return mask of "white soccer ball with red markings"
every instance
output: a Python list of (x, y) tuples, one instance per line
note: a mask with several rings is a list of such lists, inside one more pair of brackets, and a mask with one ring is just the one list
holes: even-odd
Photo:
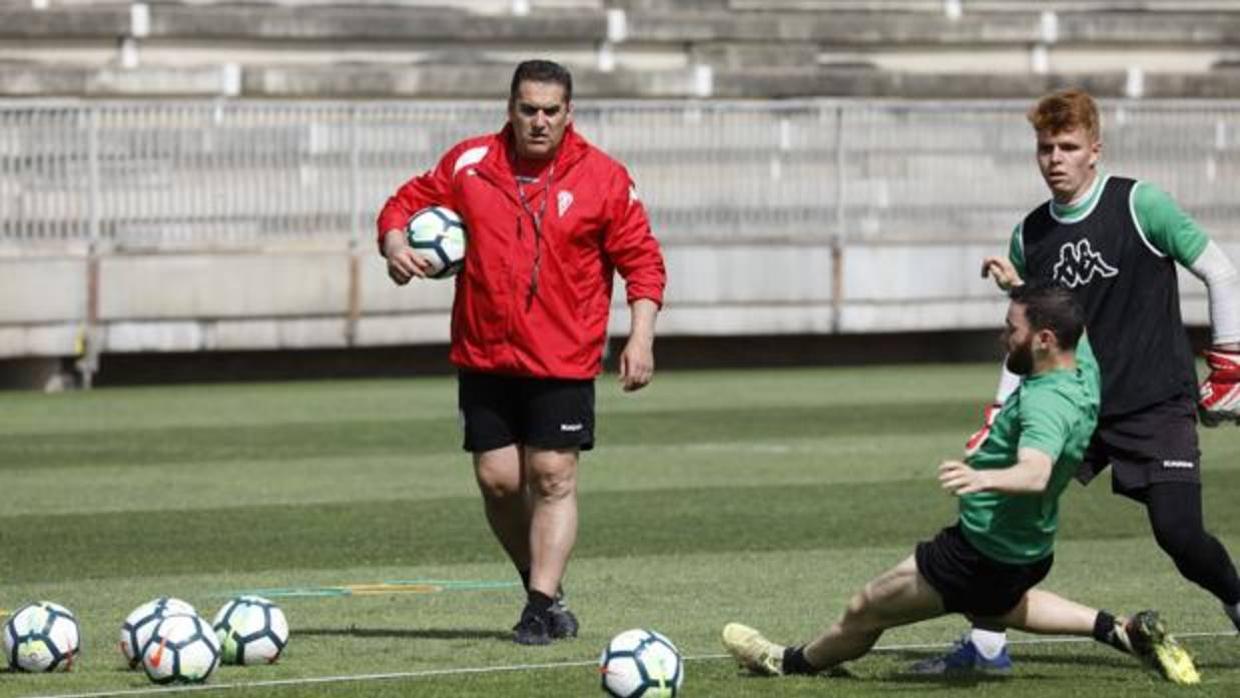
[(74, 614), (65, 607), (48, 600), (26, 605), (16, 610), (4, 625), (4, 647), (9, 666), (16, 671), (35, 672), (69, 671), (80, 651), (80, 629)]
[(213, 622), (213, 627), (222, 648), (223, 662), (227, 664), (270, 664), (277, 660), (287, 645), (289, 637), (289, 628), (285, 615), (279, 607), (268, 599), (259, 596), (247, 595), (232, 599), (217, 612)]
[(680, 695), (684, 677), (682, 658), (676, 647), (666, 637), (655, 631), (642, 629), (632, 629), (614, 636), (600, 657), (599, 664), (603, 691), (615, 698), (674, 698)]
[(121, 626), (119, 643), (120, 649), (132, 669), (138, 668), (142, 660), (142, 653), (156, 626), (164, 617), (174, 614), (197, 615), (194, 607), (185, 601), (171, 597), (159, 597), (137, 607), (129, 614)]
[(200, 683), (207, 680), (220, 663), (220, 645), (209, 624), (197, 615), (189, 614), (169, 614), (157, 623), (142, 653), (142, 664), (147, 675), (153, 682), (161, 684), (176, 683)]

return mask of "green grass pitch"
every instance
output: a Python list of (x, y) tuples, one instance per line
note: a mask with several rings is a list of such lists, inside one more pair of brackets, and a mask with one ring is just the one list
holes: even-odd
[[(221, 668), (209, 684), (256, 696), (601, 696), (594, 662), (610, 635), (632, 627), (651, 627), (669, 635), (687, 657), (686, 696), (884, 696), (919, 690), (941, 695), (1066, 696), (1147, 696), (1181, 693), (1126, 657), (1090, 642), (1034, 642), (1018, 634), (1013, 677), (972, 683), (910, 678), (900, 668), (945, 646), (965, 628), (961, 618), (949, 618), (888, 632), (876, 654), (851, 664), (847, 677), (767, 680), (744, 677), (723, 657), (717, 634), (730, 619), (757, 625), (778, 641), (804, 640), (834, 619), (852, 592), (954, 518), (954, 501), (939, 490), (933, 476), (939, 459), (956, 456), (994, 389), (997, 365), (950, 365), (833, 369), (664, 372), (643, 392), (624, 396), (609, 374), (598, 381), (598, 449), (584, 455), (580, 478), (581, 532), (566, 586), (582, 622), (582, 637), (543, 648), (518, 647), (508, 637), (523, 602), (512, 572), (486, 527), (466, 456), (460, 449), (452, 378), (115, 389), (55, 395), (0, 393), (0, 609), (43, 598), (65, 604), (79, 614), (85, 651), (71, 674), (0, 674), (0, 697), (144, 691), (153, 687), (142, 674), (125, 670), (116, 646), (120, 623), (133, 607), (159, 594), (185, 598), (209, 618), (233, 591), (302, 588), (306, 595), (278, 597), (294, 631), (287, 655), (274, 666)], [(1150, 538), (1142, 508), (1116, 496), (1105, 481), (1067, 493), (1055, 568), (1045, 586), (1119, 614), (1156, 606), (1197, 657), (1205, 680), (1192, 696), (1240, 695), (1240, 643), (1213, 599), (1182, 579)], [(1240, 551), (1240, 430), (1204, 430), (1207, 523), (1234, 552)], [(456, 583), (382, 588), (345, 596), (342, 586), (431, 580)]]

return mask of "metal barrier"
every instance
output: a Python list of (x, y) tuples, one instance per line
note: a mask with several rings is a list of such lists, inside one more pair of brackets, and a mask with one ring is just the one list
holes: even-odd
[[(0, 102), (0, 247), (12, 249), (93, 245), (115, 249), (253, 248), (306, 240), (348, 242), (369, 238), (374, 215), (388, 195), (407, 178), (430, 167), (447, 148), (464, 137), (497, 129), (504, 120), (503, 102), (281, 102), (221, 100), (132, 102), (36, 101)], [(661, 240), (670, 245), (715, 241), (1002, 241), (1023, 211), (1047, 196), (1034, 167), (1031, 135), (1022, 115), (1029, 102), (988, 101), (948, 102), (803, 100), (779, 101), (579, 102), (575, 118), (581, 133), (630, 166)], [(1240, 239), (1232, 181), (1240, 164), (1240, 101), (1104, 102), (1104, 163), (1113, 171), (1154, 181), (1174, 195), (1215, 236)]]

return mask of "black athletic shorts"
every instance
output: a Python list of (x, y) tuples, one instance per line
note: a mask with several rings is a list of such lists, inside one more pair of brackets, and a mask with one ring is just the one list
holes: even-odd
[(1114, 492), (1144, 502), (1146, 489), (1152, 484), (1164, 482), (1200, 483), (1200, 452), (1198, 444), (1196, 404), (1192, 397), (1175, 398), (1133, 412), (1101, 418), (1078, 471), (1077, 479), (1086, 484), (1110, 465), (1112, 472), (1112, 488)]
[(515, 443), (545, 449), (592, 449), (594, 437), (594, 382), (589, 380), (550, 379), (461, 371), (458, 377), (458, 403), (464, 431), (463, 449), (472, 452), (484, 452)]
[(940, 531), (933, 540), (920, 542), (915, 549), (915, 560), (919, 572), (940, 595), (948, 612), (986, 618), (1002, 616), (1017, 606), (1026, 592), (1044, 579), (1052, 567), (1053, 555), (1033, 563), (1022, 565), (1003, 563), (987, 557), (970, 544), (957, 524)]

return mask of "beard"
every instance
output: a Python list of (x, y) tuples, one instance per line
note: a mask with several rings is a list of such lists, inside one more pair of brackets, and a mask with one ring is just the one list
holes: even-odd
[(1006, 360), (1006, 367), (1013, 373), (1020, 376), (1027, 376), (1033, 371), (1033, 363), (1032, 342), (1026, 342), (1026, 343), (1010, 350)]

